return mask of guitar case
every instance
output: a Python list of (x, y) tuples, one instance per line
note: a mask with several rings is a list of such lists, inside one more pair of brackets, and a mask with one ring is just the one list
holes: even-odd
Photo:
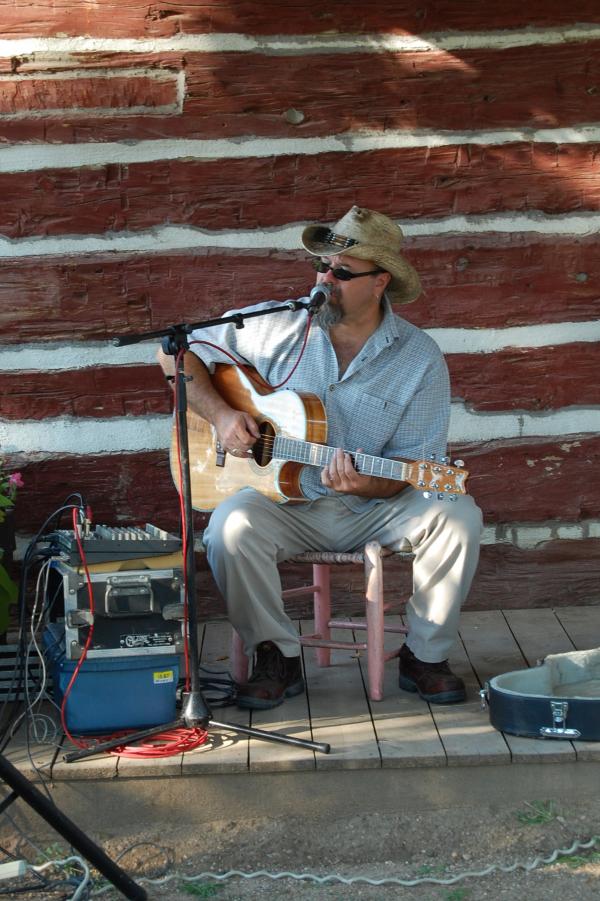
[(491, 724), (498, 730), (515, 735), (535, 738), (578, 739), (589, 741), (600, 741), (600, 648), (550, 655), (537, 667), (509, 672), (492, 678), (481, 691), (482, 699), (487, 700)]

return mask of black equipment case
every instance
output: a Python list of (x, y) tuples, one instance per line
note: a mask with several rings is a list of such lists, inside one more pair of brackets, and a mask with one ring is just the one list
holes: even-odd
[(567, 739), (579, 739), (587, 741), (600, 741), (600, 648), (550, 655), (537, 667), (509, 672), (492, 678), (481, 692), (482, 698), (487, 700), (491, 724), (498, 730), (525, 737)]

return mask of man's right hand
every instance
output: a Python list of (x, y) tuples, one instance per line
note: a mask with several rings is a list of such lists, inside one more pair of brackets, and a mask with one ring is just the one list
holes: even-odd
[(218, 412), (214, 418), (214, 425), (217, 432), (217, 436), (222, 448), (234, 456), (244, 457), (260, 436), (260, 432), (257, 423), (248, 413), (230, 408)]

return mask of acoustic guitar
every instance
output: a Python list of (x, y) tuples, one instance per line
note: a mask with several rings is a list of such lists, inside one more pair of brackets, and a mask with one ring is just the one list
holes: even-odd
[[(224, 452), (219, 445), (214, 427), (193, 411), (187, 412), (192, 500), (194, 509), (210, 512), (223, 500), (244, 487), (252, 487), (278, 503), (305, 501), (300, 485), (300, 474), (304, 466), (325, 467), (336, 450), (327, 445), (327, 420), (324, 405), (317, 395), (286, 390), (274, 391), (252, 367), (217, 364), (211, 379), (215, 388), (232, 408), (247, 412), (257, 421), (261, 436), (256, 442), (249, 456), (242, 458)], [(361, 453), (352, 453), (354, 467), (362, 474), (408, 483), (426, 494), (455, 499), (457, 495), (466, 493), (465, 484), (468, 474), (460, 460), (453, 466), (448, 465), (447, 458), (416, 461), (383, 458)], [(178, 485), (177, 440), (174, 428), (171, 447), (171, 470), (174, 481)]]

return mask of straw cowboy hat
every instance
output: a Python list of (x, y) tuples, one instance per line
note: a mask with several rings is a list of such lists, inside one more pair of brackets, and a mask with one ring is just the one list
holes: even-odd
[(309, 253), (315, 256), (331, 256), (337, 254), (345, 254), (359, 259), (372, 261), (391, 275), (392, 279), (386, 289), (386, 293), (391, 303), (400, 304), (410, 303), (416, 299), (421, 291), (420, 279), (416, 271), (399, 252), (404, 237), (401, 229), (389, 218), (381, 213), (364, 208), (353, 206), (347, 214), (331, 227), (318, 224), (308, 225), (302, 232), (302, 244)]

